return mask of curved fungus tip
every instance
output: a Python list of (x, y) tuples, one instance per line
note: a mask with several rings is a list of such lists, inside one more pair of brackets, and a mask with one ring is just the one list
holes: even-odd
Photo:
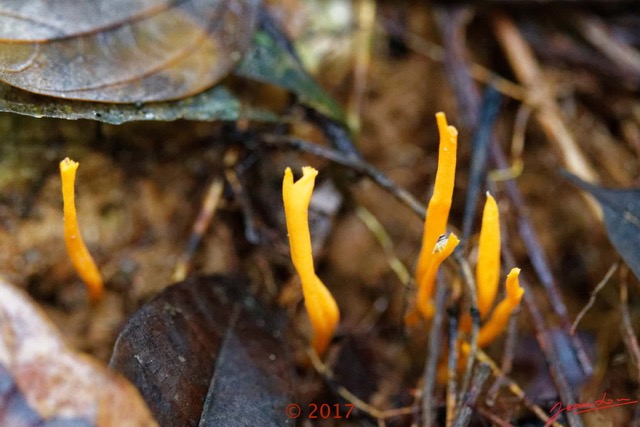
[(524, 289), (520, 286), (519, 281), (520, 268), (512, 268), (510, 272), (507, 276), (506, 283), (506, 289), (507, 297), (511, 300), (513, 305), (518, 305), (520, 302), (524, 294)]
[(506, 288), (506, 297), (498, 304), (485, 324), (481, 327), (478, 338), (478, 345), (481, 347), (488, 345), (504, 332), (507, 326), (512, 313), (519, 305), (524, 294), (524, 289), (520, 287), (519, 280), (520, 268), (513, 268), (508, 275), (505, 286)]

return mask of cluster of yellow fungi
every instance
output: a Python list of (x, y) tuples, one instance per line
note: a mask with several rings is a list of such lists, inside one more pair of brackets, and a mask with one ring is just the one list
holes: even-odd
[[(460, 241), (454, 233), (445, 238), (455, 179), (458, 130), (448, 125), (444, 113), (437, 113), (436, 117), (440, 137), (438, 164), (433, 194), (428, 205), (420, 254), (418, 259), (415, 277), (417, 288), (416, 308), (406, 318), (408, 324), (415, 323), (420, 317), (430, 321), (435, 311), (432, 299), (438, 270), (443, 261), (452, 253)], [(283, 186), (283, 197), (292, 261), (301, 279), (303, 296), (313, 330), (313, 347), (318, 354), (323, 355), (339, 322), (339, 310), (334, 299), (324, 284), (315, 274), (308, 223), (308, 209), (317, 171), (310, 167), (302, 167), (303, 177), (294, 183), (290, 167), (285, 170)], [(492, 310), (497, 295), (500, 275), (500, 247), (501, 243), (498, 205), (489, 193), (483, 211), (476, 270), (478, 311), (483, 322), (479, 332), (478, 343), (481, 348), (496, 339), (505, 329), (513, 310), (519, 306), (524, 290), (520, 287), (518, 278), (520, 269), (514, 267), (506, 277), (506, 297)]]
[[(318, 171), (308, 166), (302, 168), (303, 176), (295, 183), (290, 167), (285, 170), (283, 185), (283, 199), (292, 261), (301, 281), (304, 300), (313, 331), (313, 347), (319, 355), (323, 354), (331, 341), (340, 319), (339, 309), (331, 293), (315, 273), (308, 219), (308, 209)], [(457, 143), (457, 129), (448, 125), (444, 113), (437, 113), (436, 117), (440, 137), (438, 164), (433, 194), (428, 204), (420, 253), (415, 274), (417, 289), (416, 308), (407, 317), (407, 324), (415, 323), (420, 316), (426, 320), (431, 319), (435, 311), (432, 299), (438, 270), (443, 261), (452, 253), (460, 241), (454, 233), (445, 238), (455, 179)], [(500, 247), (501, 243), (498, 207), (493, 197), (487, 193), (487, 198), (483, 212), (476, 271), (478, 309), (483, 323), (479, 333), (478, 345), (482, 347), (490, 343), (504, 331), (513, 310), (519, 305), (524, 291), (519, 284), (518, 278), (520, 270), (514, 267), (506, 277), (506, 297), (492, 310), (498, 290), (500, 271)], [(87, 287), (90, 300), (94, 302), (100, 299), (104, 293), (102, 277), (82, 239), (77, 222), (74, 197), (75, 174), (79, 164), (67, 158), (60, 163), (64, 209), (64, 233), (67, 250), (75, 268)]]

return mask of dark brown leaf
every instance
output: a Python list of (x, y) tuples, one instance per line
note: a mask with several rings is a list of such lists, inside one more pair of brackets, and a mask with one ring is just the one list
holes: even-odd
[(565, 171), (564, 175), (572, 182), (592, 195), (599, 203), (603, 210), (605, 227), (610, 240), (620, 255), (637, 277), (640, 278), (640, 189), (605, 189), (586, 182)]
[(16, 427), (55, 426), (121, 426), (140, 427), (157, 425), (136, 389), (125, 379), (84, 355), (76, 353), (67, 348), (60, 335), (44, 316), (42, 312), (22, 292), (0, 279), (0, 425)]
[[(0, 43), (0, 79), (12, 85), (31, 92), (69, 99), (130, 103), (175, 99), (198, 93), (215, 84), (237, 64), (250, 43), (257, 22), (258, 0), (182, 0), (168, 4), (167, 0), (139, 0), (130, 7), (129, 2), (118, 1), (113, 6), (110, 0), (92, 0), (49, 2), (38, 0), (28, 0), (22, 2), (12, 1), (0, 8), (0, 37), (4, 31), (5, 41)], [(103, 14), (103, 18), (92, 16)], [(50, 22), (49, 16), (56, 17)]]
[(239, 278), (214, 277), (193, 278), (170, 287), (135, 314), (130, 320), (116, 342), (111, 365), (136, 384), (161, 425), (166, 426), (255, 426), (283, 426), (289, 422), (284, 410), (287, 404), (291, 403), (293, 363), (284, 341), (279, 313), (265, 309), (246, 292), (247, 283)]

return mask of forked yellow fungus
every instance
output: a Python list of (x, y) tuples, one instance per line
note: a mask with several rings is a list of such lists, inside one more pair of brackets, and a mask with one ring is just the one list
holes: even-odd
[(455, 179), (458, 130), (447, 124), (445, 113), (439, 112), (436, 116), (439, 134), (439, 148), (438, 163), (433, 193), (428, 205), (424, 226), (422, 245), (417, 264), (415, 279), (418, 290), (416, 309), (408, 314), (405, 319), (406, 323), (410, 325), (417, 321), (417, 312), (429, 320), (433, 314), (432, 296), (439, 266), (453, 251), (459, 242), (458, 238), (452, 234), (447, 241), (444, 247), (440, 248), (438, 243), (441, 236), (445, 235), (452, 198)]
[(75, 269), (85, 284), (87, 288), (90, 301), (95, 302), (103, 296), (104, 289), (102, 277), (93, 259), (85, 245), (81, 235), (77, 221), (75, 205), (75, 193), (74, 188), (76, 172), (79, 164), (68, 158), (66, 158), (59, 163), (62, 183), (62, 190), (64, 210), (64, 234), (67, 250)]
[[(480, 347), (488, 345), (498, 337), (505, 329), (512, 311), (519, 305), (524, 290), (520, 287), (518, 278), (520, 269), (513, 268), (507, 277), (506, 288), (507, 296), (492, 312), (498, 289), (500, 273), (500, 258), (501, 244), (499, 211), (495, 199), (487, 192), (487, 199), (484, 207), (480, 235), (478, 259), (476, 269), (476, 277), (478, 309), (483, 323), (480, 329), (478, 343)], [(471, 317), (467, 314), (460, 320), (461, 330), (468, 332), (471, 328)]]
[(494, 198), (487, 191), (487, 199), (484, 207), (479, 242), (479, 249), (476, 270), (477, 300), (478, 308), (482, 319), (486, 318), (492, 307), (496, 297), (498, 288), (500, 273), (500, 258), (501, 240), (498, 207)]
[[(503, 301), (501, 301), (493, 311), (490, 318), (481, 326), (478, 336), (478, 347), (481, 348), (486, 346), (494, 341), (506, 330), (512, 313), (519, 305), (524, 294), (524, 289), (520, 287), (519, 280), (520, 268), (513, 268), (507, 276), (506, 283), (506, 295)], [(469, 353), (471, 348), (469, 343), (461, 341), (461, 349), (465, 356)], [(460, 360), (459, 368), (464, 367), (464, 358)]]
[[(460, 241), (453, 233), (444, 241), (439, 240), (445, 235), (452, 198), (455, 179), (457, 142), (457, 132), (455, 128), (448, 125), (444, 113), (436, 114), (440, 139), (438, 165), (433, 194), (428, 205), (424, 228), (421, 250), (416, 269), (416, 282), (418, 289), (416, 309), (405, 317), (407, 325), (415, 324), (419, 314), (426, 319), (430, 319), (434, 313), (432, 295), (434, 291), (437, 273), (440, 265), (453, 251)], [(519, 269), (513, 269), (507, 279), (507, 297), (492, 311), (498, 288), (500, 275), (500, 255), (501, 239), (498, 207), (494, 198), (488, 193), (484, 208), (480, 236), (478, 260), (476, 270), (478, 310), (482, 319), (488, 319), (481, 328), (480, 337), (482, 345), (486, 345), (502, 333), (511, 313), (519, 303), (523, 291), (518, 282)], [(471, 319), (468, 315), (461, 319), (462, 330), (468, 330), (471, 325)]]
[(487, 345), (493, 341), (504, 332), (506, 328), (512, 313), (519, 305), (525, 290), (520, 287), (519, 280), (520, 268), (513, 268), (507, 276), (506, 281), (506, 297), (496, 306), (488, 320), (484, 323), (480, 329), (478, 339), (478, 346), (482, 347)]
[(312, 252), (311, 240), (308, 222), (308, 209), (315, 182), (315, 178), (318, 173), (313, 167), (302, 167), (303, 177), (294, 183), (292, 171), (289, 167), (285, 171), (283, 183), (283, 199), (292, 261), (297, 272), (300, 277), (305, 304), (313, 330), (313, 347), (319, 355), (323, 354), (331, 340), (338, 324), (340, 316), (338, 307), (332, 295), (315, 273)]
[(439, 155), (433, 194), (428, 205), (424, 226), (422, 245), (416, 269), (416, 284), (421, 288), (424, 284), (424, 278), (431, 263), (434, 248), (440, 235), (445, 234), (451, 205), (455, 178), (458, 131), (452, 126), (448, 126), (445, 114), (440, 112), (436, 114), (439, 135)]

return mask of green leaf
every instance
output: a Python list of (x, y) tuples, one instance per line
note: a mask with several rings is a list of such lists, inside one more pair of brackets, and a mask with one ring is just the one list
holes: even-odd
[(254, 34), (252, 46), (245, 54), (242, 61), (234, 74), (245, 78), (275, 85), (287, 89), (295, 94), (300, 102), (315, 109), (326, 116), (340, 122), (344, 122), (344, 113), (342, 109), (314, 80), (306, 71), (300, 62), (280, 43), (274, 38), (273, 31), (265, 31), (262, 26)]
[(640, 189), (606, 189), (586, 182), (563, 170), (563, 175), (579, 187), (592, 195), (598, 202), (603, 209), (605, 226), (609, 239), (636, 277), (640, 278)]
[(182, 100), (141, 104), (112, 104), (92, 102), (67, 100), (33, 94), (0, 82), (0, 111), (16, 113), (36, 117), (48, 117), (68, 119), (91, 119), (113, 124), (120, 124), (132, 121), (171, 121), (181, 119), (205, 121), (224, 120), (232, 121), (242, 118), (259, 121), (276, 121), (279, 117), (274, 113), (244, 105), (237, 97), (223, 86), (219, 85), (197, 95)]

